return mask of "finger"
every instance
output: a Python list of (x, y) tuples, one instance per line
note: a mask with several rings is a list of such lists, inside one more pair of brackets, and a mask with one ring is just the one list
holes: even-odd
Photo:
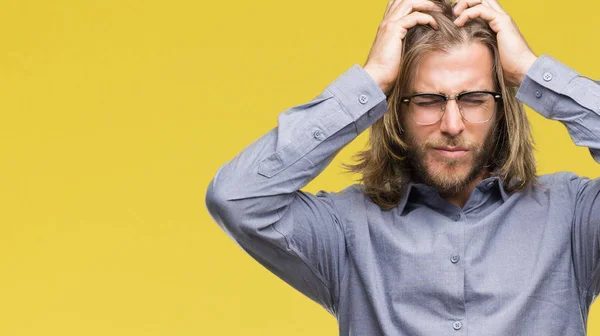
[(453, 10), (454, 14), (458, 16), (467, 8), (472, 7), (481, 4), (485, 5), (501, 13), (507, 14), (500, 5), (497, 0), (458, 0), (455, 4)]
[(459, 0), (453, 3), (453, 10), (454, 14), (458, 16), (463, 11), (467, 8), (468, 8), (468, 3), (467, 5), (466, 0)]
[(404, 4), (406, 7), (406, 2), (409, 1), (413, 1), (411, 0), (398, 0), (394, 2), (390, 7), (388, 14), (394, 13), (398, 7), (402, 4)]
[(401, 25), (401, 27), (407, 30), (417, 25), (428, 25), (435, 29), (438, 29), (438, 25), (436, 20), (430, 15), (425, 13), (418, 12), (414, 12), (396, 21)]
[(387, 5), (386, 9), (384, 13), (384, 19), (387, 16), (390, 10), (390, 9), (395, 2), (399, 2), (403, 0), (389, 0), (388, 4)]
[(481, 4), (483, 0), (460, 0), (456, 2), (456, 4), (453, 9), (454, 14), (458, 16), (466, 9), (470, 7), (472, 7)]
[(506, 14), (506, 13), (497, 0), (483, 0), (483, 3), (487, 5), (496, 11), (502, 13)]
[(410, 14), (415, 12), (430, 11), (441, 11), (441, 8), (432, 2), (427, 0), (421, 0), (417, 1), (404, 1), (399, 5), (394, 8), (390, 11), (389, 20), (397, 20)]
[(462, 26), (469, 20), (477, 18), (481, 18), (488, 22), (490, 26), (494, 32), (498, 33), (497, 26), (494, 22), (502, 14), (495, 11), (491, 8), (483, 5), (477, 5), (477, 6), (469, 8), (463, 11), (460, 15), (454, 22), (458, 27)]

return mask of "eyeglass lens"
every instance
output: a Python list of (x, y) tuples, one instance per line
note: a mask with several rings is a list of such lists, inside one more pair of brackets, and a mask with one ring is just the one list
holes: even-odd
[[(495, 100), (493, 94), (485, 92), (471, 92), (460, 95), (457, 99), (458, 106), (464, 119), (473, 123), (480, 123), (488, 121), (494, 113), (495, 107)], [(412, 106), (411, 113), (414, 121), (420, 124), (431, 124), (435, 123), (441, 119), (447, 104), (445, 96), (434, 94), (421, 94), (413, 97), (410, 102)]]

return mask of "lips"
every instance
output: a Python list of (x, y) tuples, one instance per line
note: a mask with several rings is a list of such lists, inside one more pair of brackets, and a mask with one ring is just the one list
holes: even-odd
[(442, 156), (449, 158), (459, 158), (465, 155), (468, 151), (468, 149), (460, 147), (434, 147), (435, 152)]

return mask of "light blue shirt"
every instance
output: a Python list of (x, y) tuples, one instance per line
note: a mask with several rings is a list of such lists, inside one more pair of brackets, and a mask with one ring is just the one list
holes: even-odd
[[(300, 190), (329, 164), (337, 152), (387, 112), (386, 96), (361, 67), (355, 64), (310, 102), (288, 109), (278, 116), (278, 126), (251, 144), (219, 169), (207, 191), (206, 204), (215, 222), (248, 253), (277, 276), (321, 305), (338, 319), (340, 335), (374, 336), (417, 335), (585, 335), (589, 307), (600, 289), (600, 181), (579, 177), (571, 173), (558, 173), (539, 177), (540, 186), (531, 186), (522, 192), (507, 194), (497, 176), (488, 178), (477, 185), (462, 209), (441, 198), (437, 191), (427, 185), (410, 184), (401, 203), (393, 210), (383, 211), (364, 194), (361, 185), (353, 185), (340, 192), (320, 192), (315, 195)], [(587, 146), (595, 160), (600, 162), (600, 85), (547, 56), (542, 56), (533, 65), (520, 87), (517, 98), (546, 117), (563, 122), (576, 145)]]

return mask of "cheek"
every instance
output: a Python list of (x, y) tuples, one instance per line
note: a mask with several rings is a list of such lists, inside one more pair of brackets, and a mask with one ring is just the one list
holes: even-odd
[(466, 127), (460, 137), (468, 143), (475, 146), (484, 144), (488, 137), (492, 135), (493, 130), (496, 124), (495, 120), (493, 123), (489, 122), (485, 124), (465, 124)]
[(485, 126), (478, 129), (476, 134), (477, 138), (476, 141), (479, 143), (484, 143), (487, 138), (492, 135), (492, 132), (495, 126), (495, 122), (494, 124), (486, 125), (482, 125)]
[[(436, 125), (432, 125), (424, 126), (415, 124), (412, 120), (407, 114), (403, 114), (401, 121), (402, 131), (404, 135), (404, 139), (406, 139), (414, 145), (422, 144), (426, 140), (434, 138), (436, 130)], [(439, 127), (437, 127), (437, 128), (439, 132)]]

